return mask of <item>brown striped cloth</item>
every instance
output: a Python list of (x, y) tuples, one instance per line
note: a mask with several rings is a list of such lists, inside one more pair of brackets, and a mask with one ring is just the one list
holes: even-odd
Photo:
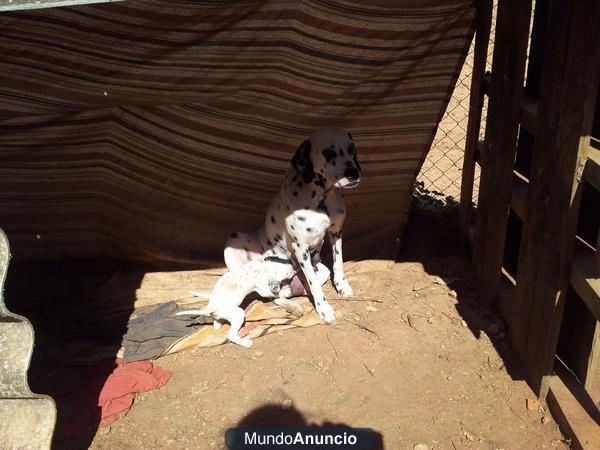
[(472, 0), (269, 0), (169, 1), (147, 0), (36, 10), (0, 14), (0, 226), (6, 230), (16, 259), (27, 260), (93, 257), (222, 262), (222, 250), (228, 233), (258, 229), (268, 202), (278, 189), (295, 149), (316, 127), (338, 124), (351, 132), (356, 142), (364, 177), (360, 187), (347, 194), (348, 214), (344, 231), (346, 254), (359, 259), (378, 249), (394, 249), (406, 219), (412, 187), (461, 68), (473, 33), (474, 6)]

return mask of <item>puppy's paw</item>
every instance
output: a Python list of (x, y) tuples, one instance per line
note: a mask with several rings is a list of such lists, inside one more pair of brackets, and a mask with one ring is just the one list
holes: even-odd
[(290, 285), (285, 285), (287, 286), (282, 287), (280, 291), (279, 292), (279, 296), (287, 299), (291, 298), (293, 295), (292, 289)]
[(345, 278), (341, 278), (334, 281), (334, 285), (339, 296), (344, 298), (348, 298), (353, 296), (353, 291), (348, 282)]
[(335, 313), (333, 307), (325, 300), (321, 300), (323, 301), (316, 302), (316, 310), (322, 320), (327, 324), (333, 324), (335, 321)]
[(230, 341), (234, 343), (247, 348), (251, 348), (253, 343), (251, 339), (247, 338), (233, 337), (229, 337)]

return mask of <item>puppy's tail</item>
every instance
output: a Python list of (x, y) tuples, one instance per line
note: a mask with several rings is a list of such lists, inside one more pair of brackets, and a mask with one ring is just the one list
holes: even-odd
[[(209, 304), (202, 309), (194, 309), (177, 312), (176, 315), (184, 315), (201, 316), (199, 315), (205, 316), (209, 316), (213, 311)], [(196, 297), (198, 297), (210, 299), (212, 293), (208, 293), (200, 291), (189, 291), (189, 293)]]
[(210, 316), (211, 312), (213, 312), (208, 309), (208, 307), (201, 309), (194, 309), (182, 311), (176, 313), (177, 316), (183, 315), (200, 316)]

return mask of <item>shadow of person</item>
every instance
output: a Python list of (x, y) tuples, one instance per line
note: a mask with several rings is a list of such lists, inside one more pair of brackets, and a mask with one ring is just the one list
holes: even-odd
[[(339, 433), (343, 430), (350, 432), (364, 429), (351, 428), (348, 424), (325, 421), (320, 424), (308, 422), (300, 411), (294, 407), (285, 407), (278, 404), (265, 404), (252, 410), (238, 422), (236, 428), (241, 429), (287, 429), (294, 432), (294, 433), (303, 429), (309, 429), (313, 432), (326, 432), (329, 430), (335, 431)], [(363, 442), (368, 442), (368, 446), (352, 447), (346, 447), (340, 446), (335, 448), (361, 448), (361, 450), (381, 450), (384, 448), (383, 443), (383, 435), (375, 430), (368, 430), (368, 439)], [(261, 446), (261, 448), (287, 448), (285, 447), (267, 447)], [(335, 447), (321, 447), (324, 448), (333, 448)], [(315, 449), (320, 448), (316, 445)]]

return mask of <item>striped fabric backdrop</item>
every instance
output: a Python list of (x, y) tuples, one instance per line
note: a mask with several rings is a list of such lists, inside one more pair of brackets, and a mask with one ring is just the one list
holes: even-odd
[(472, 33), (474, 13), (473, 0), (274, 0), (166, 1), (151, 0), (122, 2), (0, 14), (0, 226), (6, 230), (16, 260), (98, 257), (222, 262), (223, 243), (231, 231), (250, 231), (260, 226), (267, 203), (278, 189), (293, 153), (311, 131), (323, 125), (341, 125), (353, 134), (364, 173), (361, 186), (349, 194), (345, 245), (351, 257), (362, 258), (375, 248), (393, 249), (407, 217), (410, 192), (463, 62)]

